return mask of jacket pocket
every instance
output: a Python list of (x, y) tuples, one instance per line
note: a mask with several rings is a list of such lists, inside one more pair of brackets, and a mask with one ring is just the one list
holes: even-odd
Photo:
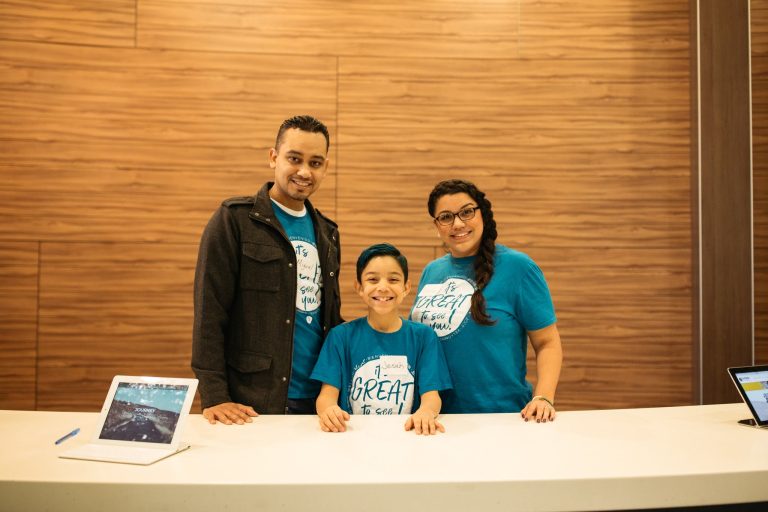
[(256, 373), (265, 371), (270, 369), (272, 364), (272, 356), (267, 354), (244, 351), (237, 354), (230, 362), (230, 366), (239, 372), (244, 373)]
[(270, 391), (273, 387), (271, 371), (272, 357), (266, 354), (246, 351), (238, 353), (230, 358), (228, 362), (227, 374), (229, 393), (234, 402), (252, 406), (257, 412), (262, 413), (266, 412), (269, 401)]
[(281, 267), (281, 262), (283, 258), (283, 252), (280, 247), (246, 242), (242, 244), (242, 261), (240, 283), (242, 289), (270, 291), (278, 291), (280, 287)]

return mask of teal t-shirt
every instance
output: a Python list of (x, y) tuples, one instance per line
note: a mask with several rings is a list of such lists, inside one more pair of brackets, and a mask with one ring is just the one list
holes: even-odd
[(350, 414), (373, 414), (378, 415), (409, 414), (418, 409), (421, 395), (427, 392), (449, 389), (452, 385), (445, 358), (434, 331), (425, 326), (404, 319), (399, 330), (392, 333), (384, 333), (377, 331), (370, 326), (365, 316), (347, 323), (338, 325), (331, 330), (321, 351), (312, 378), (340, 389), (339, 406)]
[(316, 362), (323, 339), (320, 312), (322, 285), (323, 287), (320, 263), (312, 219), (305, 208), (301, 213), (286, 209), (273, 200), (273, 210), (295, 250), (297, 262), (297, 285), (292, 368), (288, 392), (288, 398), (294, 399), (315, 398), (319, 392), (319, 384), (309, 378)]
[(443, 401), (442, 413), (457, 413), (517, 412), (523, 408), (532, 396), (531, 385), (526, 380), (527, 331), (541, 329), (557, 322), (549, 290), (542, 272), (531, 258), (497, 243), (494, 264), (494, 274), (483, 292), (486, 302), (486, 311), (496, 323), (490, 326), (479, 325), (470, 316), (471, 297), (476, 288), (473, 265), (474, 257), (458, 258), (447, 255), (429, 263), (423, 272), (410, 317), (414, 321), (428, 325), (436, 332), (442, 344), (454, 384), (453, 390), (441, 394)]

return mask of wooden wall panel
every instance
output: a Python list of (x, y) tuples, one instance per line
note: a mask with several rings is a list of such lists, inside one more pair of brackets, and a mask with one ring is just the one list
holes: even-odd
[(99, 410), (113, 375), (159, 375), (173, 377), (191, 377), (192, 286), (196, 256), (195, 244), (106, 243), (43, 243), (41, 251), (38, 408), (44, 410)]
[(0, 4), (0, 39), (63, 43), (71, 44), (131, 47), (135, 46), (136, 0), (3, 0)]
[[(338, 219), (347, 239), (371, 241), (375, 235), (404, 245), (430, 239), (438, 252), (439, 242), (426, 211), (426, 196), (436, 181), (449, 177), (470, 178), (486, 191), (493, 203), (501, 242), (529, 253), (540, 263), (552, 287), (567, 357), (558, 402), (565, 408), (684, 404), (691, 402), (690, 155), (690, 107), (687, 48), (668, 59), (648, 60), (617, 54), (607, 63), (608, 53), (578, 60), (442, 60), (341, 58), (339, 70), (339, 156)], [(397, 190), (375, 215), (365, 215), (371, 204), (383, 203), (382, 190)], [(611, 388), (610, 397), (597, 398), (597, 389)], [(564, 14), (550, 13), (553, 26), (558, 26)]]
[[(753, 168), (754, 224), (754, 280), (755, 294), (754, 298), (755, 326), (755, 360), (757, 364), (768, 364), (768, 154), (764, 151), (755, 151), (753, 155), (755, 164)], [(762, 130), (768, 128), (768, 111), (764, 111), (760, 116), (753, 119), (756, 127), (759, 122)], [(768, 90), (768, 82), (757, 85)]]
[(516, 55), (519, 2), (486, 2), (452, 1), (361, 3), (353, 2), (292, 0), (277, 3), (263, 0), (230, 0), (225, 3), (211, 1), (139, 0), (137, 41), (140, 47), (201, 50), (242, 51), (297, 55), (354, 55), (426, 57), (460, 56), (470, 58), (484, 58)]
[[(530, 253), (541, 265), (553, 290), (567, 357), (557, 401), (563, 409), (681, 404), (690, 399), (690, 186), (688, 0), (590, 0), (442, 1), (380, 3), (292, 0), (278, 4), (257, 0), (131, 0), (134, 34), (117, 27), (99, 41), (75, 23), (58, 23), (20, 2), (4, 3), (0, 16), (0, 234), (0, 243), (42, 243), (41, 261), (38, 408), (96, 410), (111, 376), (119, 372), (189, 375), (192, 272), (200, 233), (213, 210), (224, 197), (253, 193), (270, 175), (265, 156), (280, 120), (298, 113), (315, 113), (332, 131), (332, 170), (313, 202), (341, 224), (343, 315), (352, 319), (365, 313), (352, 287), (355, 260), (363, 247), (385, 240), (397, 244), (410, 260), (414, 288), (424, 264), (443, 253), (424, 204), (434, 182), (449, 177), (471, 178), (487, 191), (494, 204), (502, 242)], [(80, 0), (65, 17), (90, 20), (95, 8)], [(26, 21), (8, 31), (8, 15)], [(104, 11), (122, 11), (118, 3), (103, 4)], [(53, 11), (66, 11), (64, 3), (49, 3)], [(402, 308), (406, 315), (416, 291)]]
[[(0, 237), (77, 240), (145, 240), (196, 241), (214, 207), (225, 197), (254, 193), (273, 174), (267, 164), (267, 153), (281, 121), (297, 112), (316, 114), (335, 130), (336, 58), (292, 58), (231, 54), (200, 54), (78, 47), (0, 42), (0, 65), (6, 69), (0, 78), (0, 140), (0, 211), (5, 214), (0, 229)], [(321, 207), (333, 210), (333, 171), (316, 200)], [(33, 211), (27, 208), (30, 197), (44, 198)], [(279, 75), (265, 74), (264, 70), (281, 68)]]
[(766, 149), (768, 142), (768, 0), (752, 0), (751, 4), (752, 102), (753, 195), (754, 279), (755, 294), (754, 298), (755, 326), (755, 361), (759, 364), (768, 364), (768, 153)]
[(687, 58), (689, 46), (689, 23), (688, 2), (659, 0), (644, 1), (626, 0), (606, 2), (597, 0), (521, 0), (519, 57), (526, 58), (609, 59), (633, 58), (638, 59), (650, 59)]
[[(426, 240), (439, 244), (426, 208), (426, 201), (430, 190), (441, 178), (456, 177), (471, 179), (485, 190), (493, 204), (502, 237), (516, 247), (543, 246), (569, 247), (574, 244), (595, 247), (607, 246), (641, 249), (677, 247), (690, 240), (690, 229), (685, 223), (690, 214), (688, 200), (688, 178), (680, 156), (680, 168), (665, 161), (666, 167), (653, 165), (661, 158), (638, 158), (635, 154), (613, 160), (624, 160), (624, 168), (607, 169), (604, 174), (590, 169), (589, 158), (581, 159), (576, 156), (568, 159), (569, 170), (548, 167), (544, 153), (502, 154), (491, 152), (479, 154), (460, 152), (376, 152), (376, 161), (370, 164), (362, 162), (365, 152), (347, 151), (341, 148), (341, 165), (354, 165), (359, 171), (349, 176), (344, 170), (339, 172), (338, 219), (346, 237), (369, 240), (369, 232), (403, 244), (417, 244)], [(381, 204), (381, 189), (396, 190), (375, 215), (365, 215), (371, 204)], [(380, 185), (374, 190), (367, 189), (365, 185), (374, 176)]]
[(698, 53), (697, 64), (699, 110), (697, 135), (700, 160), (697, 171), (698, 183), (694, 187), (700, 218), (697, 244), (702, 249), (699, 264), (700, 329), (699, 382), (702, 403), (720, 403), (739, 400), (738, 394), (724, 368), (751, 364), (754, 350), (753, 327), (753, 294), (751, 164), (749, 5), (747, 0), (724, 2), (717, 0), (702, 0), (696, 3)]
[[(564, 341), (565, 363), (557, 400), (567, 408), (604, 408), (679, 405), (689, 404), (691, 395), (691, 324), (679, 321), (691, 312), (690, 248), (684, 246), (630, 251), (620, 248), (582, 248), (575, 245), (569, 248), (531, 248), (526, 252), (535, 259), (544, 272), (552, 292), (558, 317), (558, 326)], [(598, 389), (606, 384), (609, 389), (600, 399), (596, 399)], [(536, 368), (531, 356), (529, 363), (530, 370)]]
[(36, 342), (38, 298), (38, 243), (16, 243), (2, 241), (0, 245), (0, 409), (15, 409), (34, 410), (36, 405), (35, 387), (37, 356)]
[[(636, 78), (633, 83), (611, 82), (611, 75), (602, 77), (603, 62), (559, 62), (560, 73), (548, 79), (526, 80), (517, 76), (517, 61), (413, 60), (341, 59), (339, 73), (340, 125), (347, 127), (339, 135), (340, 144), (345, 148), (371, 151), (385, 146), (411, 151), (444, 151), (457, 148), (472, 153), (503, 148), (511, 153), (538, 150), (561, 154), (590, 152), (599, 143), (602, 152), (683, 153), (688, 152), (689, 109), (687, 83), (681, 80)], [(568, 77), (568, 68), (580, 69), (574, 78)], [(592, 80), (584, 77), (591, 71)]]
[[(676, 79), (630, 85), (637, 93), (618, 99), (608, 93), (614, 85), (595, 67), (592, 71), (597, 86), (585, 76), (585, 66), (581, 63), (579, 78), (569, 79), (566, 70), (576, 64), (560, 63), (560, 76), (538, 81), (542, 97), (526, 84), (519, 94), (515, 62), (487, 63), (442, 62), (390, 61), (385, 71), (381, 61), (343, 60), (340, 69), (340, 125), (348, 127), (340, 131), (339, 220), (353, 236), (363, 236), (370, 228), (367, 216), (359, 214), (380, 190), (367, 188), (358, 175), (374, 176), (389, 189), (397, 189), (393, 207), (384, 212), (376, 226), (388, 236), (411, 243), (433, 233), (424, 209), (428, 191), (441, 178), (452, 176), (472, 177), (491, 194), (502, 220), (510, 225), (510, 235), (519, 244), (565, 245), (575, 242), (605, 245), (606, 237), (625, 246), (676, 245), (688, 238), (688, 94), (685, 83)], [(642, 127), (642, 111), (652, 111), (654, 102), (659, 104), (658, 131)], [(671, 129), (663, 145), (656, 136), (666, 125)], [(574, 120), (558, 118), (565, 111), (570, 111)], [(616, 132), (623, 132), (623, 142), (611, 138)], [(402, 229), (412, 218), (416, 220), (412, 229)], [(476, 117), (472, 114), (484, 108), (490, 111)], [(487, 65), (485, 76), (477, 66)], [(560, 127), (562, 137), (552, 133)], [(404, 100), (409, 108), (399, 107)]]

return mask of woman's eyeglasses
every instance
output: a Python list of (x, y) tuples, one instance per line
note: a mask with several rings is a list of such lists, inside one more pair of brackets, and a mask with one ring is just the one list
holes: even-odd
[(471, 220), (475, 215), (476, 210), (481, 209), (477, 206), (473, 207), (466, 207), (457, 212), (444, 211), (439, 213), (434, 219), (441, 225), (452, 225), (457, 217), (464, 222)]

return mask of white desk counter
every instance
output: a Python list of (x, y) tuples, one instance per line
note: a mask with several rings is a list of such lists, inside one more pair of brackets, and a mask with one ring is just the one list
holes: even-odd
[[(193, 447), (148, 467), (62, 459), (57, 454), (91, 438), (97, 414), (0, 411), (0, 510), (151, 511), (155, 510), (194, 511), (242, 510), (383, 511), (431, 510), (450, 511), (539, 510), (543, 511), (635, 509), (768, 501), (768, 431), (736, 425), (737, 420), (750, 416), (744, 404), (723, 405), (619, 410), (562, 412), (552, 424), (525, 423), (517, 414), (471, 415), (443, 415), (447, 433), (425, 437), (403, 432), (404, 417), (352, 417), (350, 431), (338, 435), (320, 432), (315, 416), (261, 416), (245, 426), (210, 425), (199, 415), (190, 416), (185, 437)], [(53, 441), (78, 426), (82, 433), (56, 447)]]

